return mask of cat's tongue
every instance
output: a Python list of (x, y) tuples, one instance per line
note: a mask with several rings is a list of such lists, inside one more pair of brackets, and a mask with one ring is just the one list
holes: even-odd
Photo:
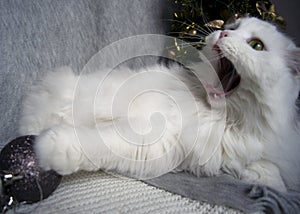
[(206, 84), (204, 85), (207, 91), (209, 96), (215, 99), (221, 99), (225, 98), (226, 95), (223, 89), (222, 91), (222, 88), (220, 89), (208, 83), (204, 83)]

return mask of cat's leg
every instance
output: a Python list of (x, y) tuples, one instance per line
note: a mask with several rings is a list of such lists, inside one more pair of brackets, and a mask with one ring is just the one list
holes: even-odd
[(266, 160), (260, 160), (253, 162), (247, 166), (245, 170), (242, 172), (241, 179), (248, 182), (253, 183), (266, 185), (280, 191), (285, 192), (287, 191), (285, 184), (280, 174), (279, 168), (277, 166), (270, 162)]
[(71, 69), (67, 67), (63, 67), (54, 72), (49, 72), (41, 81), (37, 81), (37, 83), (29, 88), (23, 100), (19, 122), (19, 135), (38, 135), (41, 131), (50, 127), (56, 124), (60, 124), (62, 121), (71, 123), (72, 102), (76, 77)]
[(52, 169), (63, 175), (72, 173), (81, 170), (85, 170), (92, 171), (100, 169), (109, 170), (115, 170), (139, 178), (154, 177), (171, 171), (181, 163), (184, 157), (181, 147), (171, 133), (169, 134), (167, 130), (164, 136), (156, 142), (145, 144), (147, 140), (142, 137), (136, 142), (130, 142), (130, 139), (125, 139), (124, 136), (120, 136), (120, 132), (115, 130), (115, 125), (104, 126), (97, 128), (80, 127), (76, 128), (65, 125), (61, 125), (52, 128), (41, 133), (36, 142), (35, 148), (41, 167), (47, 170)]

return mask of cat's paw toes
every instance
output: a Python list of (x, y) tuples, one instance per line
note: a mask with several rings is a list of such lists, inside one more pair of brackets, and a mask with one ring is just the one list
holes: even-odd
[(78, 142), (77, 142), (73, 128), (67, 127), (58, 126), (45, 131), (41, 133), (36, 140), (35, 147), (34, 147), (38, 160), (40, 167), (46, 170), (54, 170), (58, 173), (64, 175), (73, 173), (79, 169), (81, 154), (81, 148)]
[(260, 177), (258, 173), (252, 170), (245, 169), (241, 174), (241, 179), (249, 183), (258, 183), (259, 177)]
[(241, 179), (249, 183), (266, 185), (275, 189), (282, 192), (286, 192), (287, 190), (284, 182), (282, 178), (281, 177), (279, 170), (276, 166), (268, 162), (263, 161), (259, 161), (251, 164), (248, 168), (243, 171), (241, 175)]

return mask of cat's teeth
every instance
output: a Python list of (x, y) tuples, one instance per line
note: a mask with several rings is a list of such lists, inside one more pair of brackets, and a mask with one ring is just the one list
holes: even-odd
[(223, 94), (213, 93), (212, 95), (213, 99), (217, 99), (215, 100), (220, 99), (221, 99), (225, 98), (225, 94)]

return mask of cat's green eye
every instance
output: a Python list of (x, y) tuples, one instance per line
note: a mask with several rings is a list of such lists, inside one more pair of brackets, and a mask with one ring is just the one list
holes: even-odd
[(254, 38), (256, 39), (252, 39), (247, 43), (255, 50), (260, 51), (264, 50), (264, 45), (262, 41), (258, 39)]

